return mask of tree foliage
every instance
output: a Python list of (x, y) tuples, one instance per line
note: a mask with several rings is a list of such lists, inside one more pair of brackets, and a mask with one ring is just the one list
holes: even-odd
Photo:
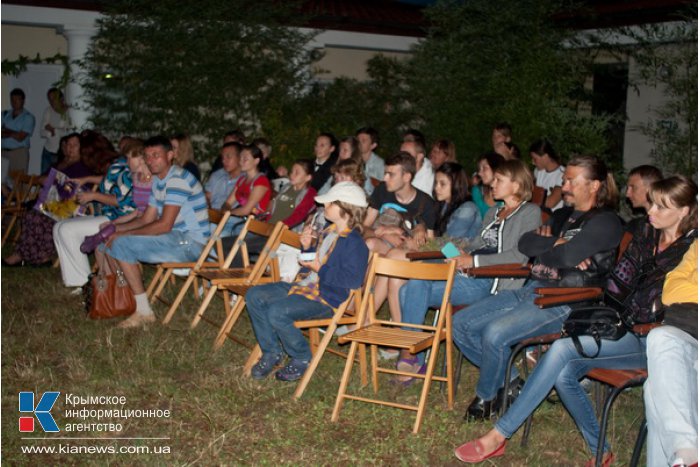
[(193, 3), (174, 0), (120, 0), (108, 4), (110, 8), (99, 22), (99, 31), (85, 58), (83, 80), (94, 126), (113, 136), (124, 134), (143, 135), (181, 131), (191, 134), (196, 142), (209, 142), (209, 151), (218, 146), (225, 131), (240, 127), (247, 131), (258, 129), (260, 115), (301, 90), (306, 82), (311, 55), (305, 47), (311, 37), (295, 27), (294, 2), (277, 2), (270, 0), (199, 0)]
[(339, 78), (329, 82), (314, 82), (304, 94), (294, 96), (282, 105), (269, 107), (261, 119), (261, 127), (268, 138), (281, 143), (276, 159), (287, 164), (296, 158), (312, 156), (314, 140), (320, 132), (331, 132), (339, 138), (354, 134), (357, 129), (366, 126), (371, 126), (377, 129), (380, 135), (380, 144), (377, 153), (387, 156), (398, 148), (401, 131), (411, 122), (413, 113), (407, 100), (407, 93), (401, 61), (377, 55), (368, 62), (367, 71), (369, 79), (365, 82), (347, 78)]
[(605, 146), (603, 132), (608, 122), (607, 117), (591, 115), (587, 106), (591, 96), (584, 86), (593, 59), (585, 50), (579, 48), (573, 32), (557, 27), (552, 18), (566, 5), (560, 0), (525, 0), (514, 2), (487, 0), (472, 0), (468, 2), (442, 0), (427, 11), (432, 24), (427, 39), (416, 47), (414, 59), (408, 65), (408, 83), (414, 106), (428, 134), (452, 139), (457, 143), (458, 155), (463, 162), (470, 163), (480, 153), (490, 148), (490, 133), (493, 124), (506, 120), (514, 126), (515, 140), (524, 153), (534, 139), (548, 137), (565, 157), (574, 152), (603, 153)]

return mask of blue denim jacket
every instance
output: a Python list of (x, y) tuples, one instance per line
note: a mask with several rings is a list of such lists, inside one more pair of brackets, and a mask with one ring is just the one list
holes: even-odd
[(451, 215), (447, 225), (445, 235), (452, 238), (463, 238), (472, 239), (480, 233), (482, 225), (482, 219), (478, 208), (475, 203), (468, 201), (457, 208)]

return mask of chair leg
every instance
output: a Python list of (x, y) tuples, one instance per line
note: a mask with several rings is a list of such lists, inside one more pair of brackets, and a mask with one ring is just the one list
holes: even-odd
[(150, 282), (147, 288), (146, 293), (149, 298), (152, 296), (153, 292), (161, 277), (164, 271), (162, 267), (158, 266), (156, 269), (156, 272)]
[(209, 290), (207, 294), (201, 304), (191, 323), (190, 328), (193, 329), (197, 326), (201, 319), (205, 311), (208, 307), (211, 301), (216, 293), (217, 289), (216, 287), (212, 286)]
[[(332, 414), (331, 421), (333, 422), (337, 422), (339, 418), (339, 414), (344, 400), (354, 361), (358, 346), (358, 342), (353, 341), (348, 352), (346, 363), (340, 383), (336, 400)], [(376, 352), (376, 346), (373, 346), (373, 352)]]
[(236, 302), (230, 314), (222, 325), (214, 343), (214, 350), (220, 349), (226, 341), (228, 335), (240, 316), (245, 306), (245, 300), (241, 295)]
[(367, 358), (366, 355), (366, 344), (360, 344), (359, 349), (360, 368), (361, 376), (361, 383), (362, 387), (366, 387), (368, 384)]
[(372, 377), (373, 390), (376, 395), (379, 389), (379, 383), (378, 378), (379, 374), (378, 369), (378, 345), (371, 345), (370, 350), (371, 369)]
[(251, 352), (243, 368), (243, 377), (250, 377), (251, 372), (252, 368), (258, 361), (262, 355), (262, 351), (259, 345), (256, 345)]
[(641, 422), (640, 429), (637, 437), (632, 455), (630, 462), (630, 467), (637, 467), (639, 460), (641, 456), (641, 452), (647, 436), (647, 428), (646, 418), (643, 418)]
[[(507, 364), (503, 388), (508, 388), (510, 383), (513, 368), (515, 360), (520, 352), (522, 351), (525, 346), (521, 344), (517, 344), (512, 350)], [(506, 411), (508, 407), (508, 390), (504, 389), (501, 404), (500, 413), (501, 417)], [(529, 423), (531, 423), (531, 419), (528, 417)]]
[(434, 346), (429, 358), (424, 380), (423, 381), (423, 386), (419, 400), (416, 418), (413, 429), (413, 434), (417, 434), (420, 428), (425, 412), (425, 408), (429, 392), (437, 361), (437, 357), (439, 346)]
[(159, 298), (169, 280), (174, 280), (173, 272), (173, 268), (167, 268), (165, 271), (163, 276), (159, 282), (158, 285), (150, 299), (151, 303), (155, 303)]
[(596, 457), (596, 467), (600, 467), (603, 458), (606, 436), (606, 432), (610, 409), (615, 399), (626, 387), (626, 386), (618, 388), (611, 388), (605, 402), (600, 423), (600, 429)]
[(446, 349), (447, 371), (444, 373), (447, 378), (448, 400), (448, 409), (452, 410), (454, 407), (454, 394), (455, 390), (453, 376), (453, 344), (449, 335), (445, 345)]
[(319, 343), (318, 338), (319, 334), (318, 329), (310, 329), (310, 340), (312, 341), (316, 340), (315, 350), (313, 353), (313, 357), (307, 369), (296, 388), (293, 398), (297, 400), (302, 396), (321, 360), (332, 338), (337, 327), (337, 324), (331, 323), (326, 330), (323, 338)]
[(164, 324), (168, 324), (172, 318), (175, 312), (181, 303), (188, 290), (190, 286), (196, 278), (195, 274), (190, 274), (183, 285), (175, 299), (171, 305), (162, 322)]
[(455, 396), (460, 380), (461, 380), (462, 364), (465, 357), (460, 353), (462, 352), (458, 352), (457, 363), (456, 363), (453, 377), (454, 381), (454, 388)]

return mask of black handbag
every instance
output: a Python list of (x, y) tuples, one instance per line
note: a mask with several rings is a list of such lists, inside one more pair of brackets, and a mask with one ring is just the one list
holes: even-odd
[[(628, 328), (620, 314), (616, 309), (602, 305), (589, 306), (572, 309), (567, 319), (564, 321), (562, 329), (562, 336), (571, 338), (575, 347), (580, 355), (586, 358), (596, 358), (600, 352), (602, 339), (611, 340), (619, 340), (628, 332)], [(587, 355), (584, 351), (578, 336), (590, 336), (594, 338), (598, 349), (594, 355)]]

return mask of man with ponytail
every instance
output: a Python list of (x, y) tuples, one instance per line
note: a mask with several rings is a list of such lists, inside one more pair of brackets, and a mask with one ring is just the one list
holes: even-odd
[[(468, 408), (466, 418), (487, 419), (497, 412), (511, 346), (526, 338), (559, 331), (570, 310), (569, 306), (559, 306), (540, 309), (534, 303), (536, 287), (599, 287), (604, 285), (604, 280), (614, 265), (618, 246), (623, 233), (622, 223), (614, 211), (617, 204), (618, 192), (615, 182), (603, 161), (595, 156), (575, 156), (568, 164), (563, 176), (562, 196), (566, 206), (554, 212), (546, 224), (536, 230), (523, 234), (518, 244), (519, 251), (526, 256), (535, 259), (530, 278), (521, 289), (505, 290), (484, 299), (453, 317), (453, 340), (467, 358), (480, 368), (480, 377), (476, 389), (476, 396)], [(518, 385), (515, 379), (511, 385)]]

